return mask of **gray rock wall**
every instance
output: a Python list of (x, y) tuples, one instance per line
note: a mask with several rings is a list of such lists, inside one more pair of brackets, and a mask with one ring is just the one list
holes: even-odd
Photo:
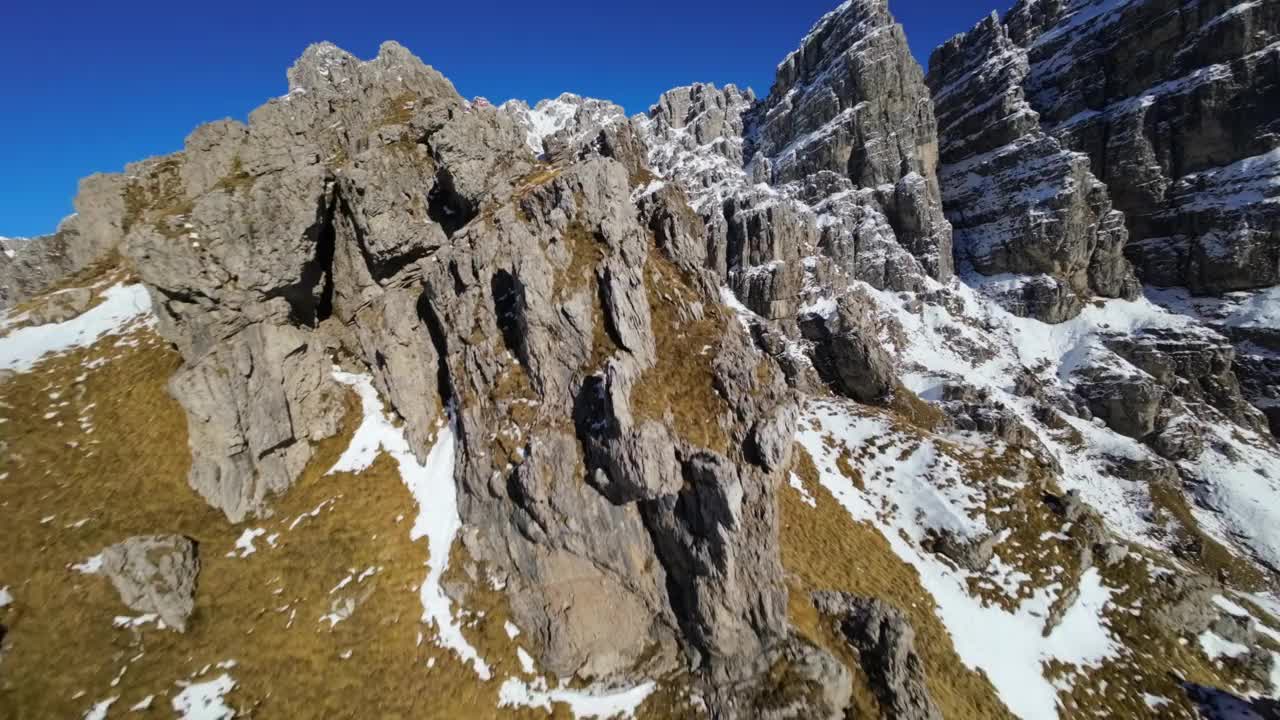
[(942, 142), (940, 179), (947, 216), (953, 225), (957, 261), (982, 275), (1028, 276), (1015, 290), (996, 290), (996, 299), (1016, 313), (1055, 323), (1074, 317), (1093, 296), (1134, 298), (1139, 288), (1123, 252), (1127, 237), (1122, 214), (1113, 210), (1106, 186), (1091, 173), (1089, 157), (1063, 148), (1057, 139), (1041, 130), (1039, 115), (1026, 100), (1023, 87), (1029, 73), (1028, 51), (1014, 43), (995, 14), (937, 49), (931, 59), (928, 79), (936, 106)]

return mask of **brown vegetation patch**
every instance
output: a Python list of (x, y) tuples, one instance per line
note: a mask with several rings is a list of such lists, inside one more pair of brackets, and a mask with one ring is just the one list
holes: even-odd
[(1265, 574), (1257, 565), (1223, 545), (1201, 529), (1188, 505), (1186, 495), (1176, 487), (1152, 482), (1149, 486), (1153, 505), (1157, 514), (1157, 525), (1161, 519), (1170, 522), (1162, 523), (1173, 526), (1175, 547), (1180, 549), (1180, 557), (1192, 563), (1208, 576), (1218, 579), (1231, 587), (1250, 592), (1255, 592), (1271, 588), (1274, 581)]
[(605, 257), (605, 247), (595, 234), (576, 219), (571, 221), (562, 236), (561, 240), (570, 257), (569, 263), (563, 268), (556, 271), (553, 281), (553, 300), (560, 301), (567, 295), (592, 285), (598, 265)]
[[(1105, 611), (1106, 624), (1123, 648), (1120, 655), (1085, 673), (1075, 672), (1075, 685), (1069, 694), (1061, 694), (1065, 718), (1119, 717), (1197, 720), (1202, 716), (1181, 688), (1180, 681), (1221, 688), (1232, 688), (1231, 673), (1216, 667), (1203, 656), (1197, 639), (1189, 635), (1184, 636), (1153, 619), (1152, 612), (1169, 599), (1162, 596), (1165, 590), (1154, 578), (1158, 572), (1173, 572), (1159, 557), (1135, 550), (1126, 560), (1116, 566), (1100, 568), (1107, 585), (1119, 589)], [(1146, 693), (1168, 699), (1170, 703), (1155, 709), (1149, 708), (1144, 697)], [(1050, 673), (1071, 675), (1066, 668), (1050, 668)]]
[(592, 353), (587, 366), (587, 371), (591, 373), (599, 371), (611, 357), (621, 349), (615, 339), (608, 325), (609, 320), (606, 315), (600, 293), (596, 292), (593, 298), (593, 324)]
[(126, 234), (138, 223), (149, 221), (158, 232), (170, 238), (181, 236), (181, 231), (175, 228), (175, 220), (190, 213), (193, 207), (193, 201), (187, 197), (185, 186), (181, 177), (181, 161), (176, 157), (167, 157), (150, 166), (146, 173), (132, 178), (124, 192), (125, 211), (121, 227)]
[(915, 393), (899, 383), (894, 392), (889, 406), (897, 418), (904, 420), (920, 430), (927, 432), (934, 432), (946, 421), (946, 414), (936, 405), (923, 400)]
[[(238, 684), (226, 701), (245, 715), (265, 717), (495, 718), (544, 716), (539, 712), (496, 709), (498, 682), (483, 683), (452, 654), (417, 640), (422, 610), (417, 590), (426, 573), (426, 542), (408, 539), (416, 506), (391, 459), (383, 455), (363, 473), (325, 475), (350, 440), (358, 414), (352, 401), (344, 433), (317, 445), (315, 458), (293, 489), (275, 503), (275, 516), (235, 528), (187, 487), (188, 455), (184, 413), (165, 391), (166, 381), (181, 361), (147, 329), (127, 338), (136, 348), (109, 337), (91, 348), (58, 356), (0, 384), (0, 432), (7, 447), (1, 480), (0, 575), (16, 600), (0, 614), (8, 630), (0, 685), (0, 705), (17, 717), (79, 717), (97, 701), (118, 696), (115, 714), (152, 694), (163, 715), (182, 680), (230, 674)], [(197, 540), (202, 564), (195, 613), (185, 636), (148, 627), (136, 630), (112, 628), (114, 616), (131, 616), (105, 578), (77, 573), (68, 567), (131, 535), (174, 532)], [(245, 526), (264, 528), (255, 554), (244, 558), (227, 557)], [(332, 627), (319, 619), (347, 600), (358, 603), (350, 617)], [(335, 591), (342, 579), (376, 569), (375, 573)], [(91, 371), (85, 363), (101, 356), (114, 358)], [(229, 660), (238, 663), (228, 670), (204, 667)]]
[(255, 177), (245, 170), (241, 159), (237, 156), (233, 160), (232, 166), (228, 174), (215, 183), (214, 188), (233, 194), (246, 191), (252, 187), (255, 181)]
[(516, 185), (517, 190), (516, 197), (522, 197), (529, 192), (548, 183), (560, 175), (562, 171), (560, 167), (552, 164), (540, 162), (528, 173), (517, 180)]
[(412, 118), (415, 113), (418, 99), (417, 95), (411, 92), (403, 92), (384, 101), (379, 126), (398, 125), (407, 124)]
[(641, 166), (636, 168), (628, 168), (629, 183), (633, 190), (645, 188), (655, 180), (661, 179), (656, 175), (647, 167)]
[(683, 440), (728, 455), (729, 439), (719, 420), (727, 410), (727, 404), (716, 388), (713, 364), (729, 318), (719, 303), (703, 302), (701, 318), (695, 315), (692, 306), (700, 300), (691, 283), (677, 267), (658, 252), (650, 252), (644, 273), (656, 351), (656, 364), (642, 375), (631, 391), (632, 409), (638, 419), (661, 422), (671, 427)]

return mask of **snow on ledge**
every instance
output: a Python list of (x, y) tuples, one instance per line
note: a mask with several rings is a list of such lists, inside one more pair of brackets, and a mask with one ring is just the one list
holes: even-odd
[(499, 707), (518, 707), (539, 708), (551, 712), (553, 703), (567, 704), (574, 717), (580, 720), (587, 718), (607, 719), (620, 717), (633, 718), (636, 710), (656, 688), (656, 684), (650, 681), (626, 690), (603, 692), (591, 690), (575, 690), (564, 688), (547, 690), (545, 683), (541, 678), (529, 685), (516, 678), (509, 678), (501, 685)]
[(65, 322), (19, 328), (0, 339), (0, 370), (27, 371), (46, 355), (90, 346), (104, 336), (122, 333), (142, 317), (150, 320), (151, 300), (145, 288), (139, 284), (127, 285), (119, 283), (103, 291), (103, 301), (95, 307), (80, 315)]
[(349, 373), (335, 369), (333, 375), (338, 382), (350, 386), (360, 396), (364, 418), (347, 449), (329, 472), (359, 472), (368, 468), (383, 449), (397, 461), (402, 479), (419, 505), (419, 513), (410, 532), (413, 541), (426, 536), (428, 543), (428, 574), (420, 589), (424, 623), (434, 623), (437, 630), (435, 641), (438, 646), (452, 650), (465, 662), (469, 662), (482, 680), (489, 681), (492, 676), (489, 666), (464, 636), (440, 582), (448, 566), (450, 550), (461, 525), (453, 476), (455, 445), (452, 424), (441, 422), (437, 440), (424, 464), (419, 464), (402, 431), (392, 425), (369, 375)]

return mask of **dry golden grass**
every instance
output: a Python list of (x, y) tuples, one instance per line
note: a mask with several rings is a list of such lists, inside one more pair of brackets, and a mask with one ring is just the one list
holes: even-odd
[(631, 392), (632, 409), (638, 419), (666, 422), (668, 417), (675, 432), (688, 442), (725, 454), (729, 452), (729, 438), (718, 420), (729, 408), (715, 388), (713, 363), (729, 318), (719, 303), (703, 302), (703, 317), (695, 320), (689, 308), (700, 299), (680, 270), (659, 252), (654, 250), (649, 253), (644, 276), (651, 313), (651, 321), (657, 353), (656, 364), (644, 373)]
[(928, 432), (935, 431), (946, 419), (946, 415), (937, 405), (924, 401), (912, 391), (899, 383), (894, 392), (890, 407), (898, 418), (907, 422), (919, 429)]
[(181, 234), (175, 227), (175, 218), (191, 213), (193, 201), (186, 196), (186, 190), (181, 177), (181, 161), (175, 157), (167, 157), (156, 162), (146, 173), (131, 179), (124, 192), (125, 211), (122, 229), (126, 234), (135, 224), (146, 221), (151, 222), (157, 231), (168, 237), (175, 237)]
[(1152, 500), (1159, 520), (1172, 521), (1177, 544), (1189, 549), (1184, 558), (1195, 565), (1208, 576), (1220, 579), (1231, 587), (1253, 592), (1269, 589), (1274, 581), (1256, 565), (1220, 543), (1201, 529), (1189, 507), (1186, 496), (1175, 487), (1152, 483), (1150, 489)]
[(418, 98), (413, 92), (404, 92), (383, 102), (382, 115), (379, 122), (380, 126), (401, 125), (408, 123), (412, 118), (416, 108)]
[(246, 190), (254, 185), (255, 178), (244, 169), (241, 158), (235, 157), (230, 172), (216, 183), (214, 187), (232, 194)]
[[(177, 685), (210, 664), (234, 659), (237, 687), (227, 698), (233, 706), (255, 717), (497, 718), (543, 715), (496, 709), (497, 681), (482, 683), (450, 653), (417, 641), (421, 608), (417, 590), (426, 574), (427, 547), (408, 538), (416, 505), (386, 455), (361, 475), (324, 475), (348, 442), (356, 417), (353, 403), (345, 433), (317, 446), (315, 459), (294, 488), (276, 503), (276, 517), (246, 525), (279, 534), (276, 548), (257, 538), (258, 553), (244, 559), (226, 557), (241, 532), (188, 488), (185, 416), (165, 391), (165, 383), (180, 361), (145, 329), (132, 336), (138, 347), (114, 347), (120, 338), (109, 338), (88, 349), (54, 358), (0, 385), (0, 431), (7, 448), (1, 479), (0, 576), (16, 599), (0, 616), (8, 631), (0, 681), (0, 714), (7, 718), (80, 717), (94, 702), (118, 695), (115, 715), (153, 693), (158, 707), (167, 707)], [(175, 532), (197, 540), (202, 564), (195, 612), (188, 634), (112, 628), (113, 617), (130, 614), (105, 578), (76, 573), (68, 567), (131, 535)], [(491, 663), (506, 669), (516, 657), (497, 613), (475, 621), (466, 631)], [(332, 628), (320, 621), (340, 596), (362, 601), (351, 617)], [(381, 568), (374, 576), (330, 595), (341, 579), (370, 567)], [(84, 362), (107, 354), (117, 358), (88, 372)], [(323, 505), (323, 510), (288, 529), (295, 519)], [(93, 433), (81, 431), (80, 417), (92, 422)], [(110, 682), (127, 666), (118, 687)]]
[(563, 268), (556, 271), (553, 281), (553, 299), (559, 301), (567, 295), (588, 287), (594, 287), (596, 269), (599, 263), (605, 257), (604, 246), (589, 229), (576, 220), (572, 220), (569, 224), (561, 239), (570, 256), (570, 262)]

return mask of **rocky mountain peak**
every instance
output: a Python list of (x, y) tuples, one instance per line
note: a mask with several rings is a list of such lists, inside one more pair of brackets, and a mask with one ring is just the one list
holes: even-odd
[[(444, 77), (395, 42), (363, 61), (327, 42), (310, 46), (288, 72), (289, 92), (255, 110), (246, 124), (225, 119), (194, 129), (181, 151), (83, 180), (73, 216), (50, 236), (0, 248), (0, 363), (0, 500), (16, 551), (1, 553), (0, 704), (76, 717), (156, 701), (287, 715), (421, 715), (421, 696), (443, 717), (537, 715), (745, 718), (1194, 717), (1224, 703), (1266, 712), (1280, 666), (1280, 445), (1280, 296), (1273, 282), (1275, 13), (1268, 4), (1102, 0), (1025, 1), (947, 41), (921, 70), (886, 2), (849, 0), (823, 17), (780, 64), (769, 96), (702, 82), (665, 91), (645, 114), (569, 93), (538, 102), (465, 100)], [(71, 639), (48, 629), (97, 622)]]
[(912, 57), (904, 33), (883, 2), (847, 2), (819, 21), (797, 49), (780, 64), (773, 89), (752, 118), (750, 153), (759, 156), (773, 183), (784, 184), (826, 173), (849, 179), (855, 187), (876, 190), (878, 203), (905, 248), (921, 262), (930, 275), (945, 281), (952, 272), (950, 228), (944, 218), (936, 175), (938, 147), (936, 125), (922, 70)]

